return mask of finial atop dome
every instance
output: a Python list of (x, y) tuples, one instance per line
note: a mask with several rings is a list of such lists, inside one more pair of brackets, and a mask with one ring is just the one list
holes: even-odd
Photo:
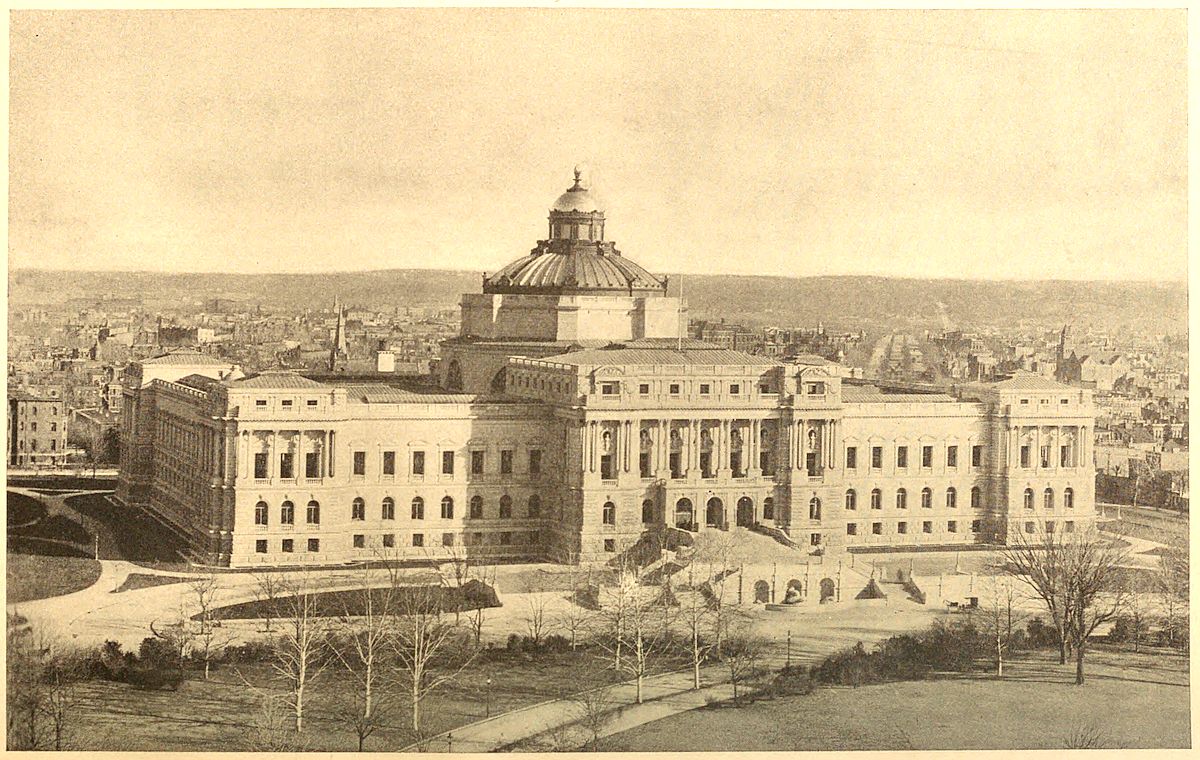
[(574, 184), (571, 189), (581, 188), (581, 177), (583, 173), (583, 170), (580, 165), (577, 164), (574, 168)]

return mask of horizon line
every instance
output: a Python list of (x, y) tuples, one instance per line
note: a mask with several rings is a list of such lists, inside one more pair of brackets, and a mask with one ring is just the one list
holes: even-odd
[[(925, 280), (955, 282), (995, 282), (1028, 283), (1058, 282), (1063, 283), (1118, 283), (1168, 285), (1188, 285), (1191, 278), (1169, 279), (1124, 278), (1120, 279), (1096, 278), (1089, 279), (1058, 277), (1031, 278), (1027, 277), (974, 277), (923, 275), (905, 275), (854, 273), (796, 275), (788, 274), (751, 274), (722, 272), (681, 271), (662, 273), (666, 277), (690, 276), (795, 279), (868, 278), (886, 280)], [(181, 271), (125, 268), (98, 268), (84, 269), (33, 267), (8, 268), (9, 275), (22, 272), (92, 274), (137, 274), (173, 276), (311, 276), (358, 275), (408, 271), (457, 273), (486, 275), (488, 270), (458, 268), (409, 266), (400, 267), (365, 269), (301, 271), (272, 271), (250, 272), (223, 270), (200, 271), (196, 270)]]

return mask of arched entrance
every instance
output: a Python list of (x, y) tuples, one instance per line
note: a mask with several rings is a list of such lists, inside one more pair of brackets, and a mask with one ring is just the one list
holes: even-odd
[(834, 600), (836, 593), (836, 586), (834, 581), (830, 578), (823, 578), (820, 582), (820, 602), (823, 603)]
[(691, 501), (686, 498), (682, 498), (677, 501), (675, 509), (675, 527), (683, 530), (694, 531), (693, 506)]
[(712, 497), (707, 501), (706, 516), (706, 527), (723, 528), (725, 523), (724, 506), (720, 498), (716, 497)]
[(751, 526), (755, 522), (754, 505), (752, 500), (748, 497), (741, 497), (737, 503), (737, 518), (736, 523), (738, 526), (745, 527)]
[(760, 580), (754, 583), (754, 601), (757, 603), (766, 603), (770, 602), (770, 587), (766, 580)]

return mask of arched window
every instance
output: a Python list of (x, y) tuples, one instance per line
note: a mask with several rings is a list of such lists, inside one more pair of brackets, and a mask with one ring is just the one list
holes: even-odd
[(1068, 487), (1064, 490), (1063, 499), (1064, 508), (1070, 509), (1074, 507), (1074, 496), (1073, 489)]
[(642, 522), (645, 524), (651, 524), (655, 522), (655, 504), (653, 500), (648, 499), (643, 501), (642, 506)]
[(809, 503), (809, 515), (811, 520), (821, 520), (821, 504), (820, 499), (814, 496)]
[(395, 500), (391, 497), (386, 497), (382, 500), (381, 509), (381, 517), (385, 520), (395, 520)]
[(295, 517), (294, 512), (294, 504), (290, 500), (282, 502), (281, 507), (280, 520), (281, 524), (289, 525), (294, 524)]
[(1024, 496), (1023, 500), (1025, 509), (1034, 509), (1034, 492), (1030, 487), (1024, 490)]
[(930, 488), (927, 487), (922, 489), (921, 494), (921, 504), (922, 508), (932, 508), (932, 492)]
[(845, 494), (845, 510), (856, 510), (856, 492), (852, 489), (848, 489)]
[(268, 525), (268, 513), (269, 507), (265, 501), (259, 501), (255, 506), (255, 525)]
[(762, 504), (763, 514), (763, 518), (766, 519), (774, 520), (774, 502), (773, 497), (765, 497)]
[(476, 495), (471, 497), (469, 504), (469, 515), (471, 519), (483, 519), (483, 501), (481, 496)]
[(946, 491), (946, 507), (952, 509), (957, 506), (957, 493), (955, 487), (948, 487)]
[(418, 496), (413, 498), (411, 505), (411, 519), (418, 520), (424, 519), (424, 499)]
[(871, 491), (870, 498), (870, 508), (877, 510), (882, 508), (882, 495), (880, 489), (876, 488)]
[(1044, 508), (1051, 511), (1054, 507), (1054, 491), (1049, 487), (1044, 490), (1043, 498), (1044, 504)]
[(980, 508), (982, 505), (982, 494), (981, 489), (977, 486), (971, 488), (970, 497), (970, 506), (973, 508)]
[(315, 499), (307, 503), (306, 523), (314, 525), (320, 523), (320, 505)]
[(907, 496), (905, 488), (899, 488), (896, 493), (896, 509), (906, 509), (907, 503)]
[(531, 518), (536, 518), (540, 516), (541, 506), (540, 495), (534, 494), (528, 498), (528, 516)]
[(602, 522), (606, 525), (615, 525), (616, 521), (616, 508), (614, 502), (608, 501), (603, 504), (602, 511)]
[(512, 498), (506, 494), (501, 496), (499, 502), (499, 514), (500, 518), (512, 518)]
[(441, 517), (444, 519), (452, 519), (454, 516), (454, 499), (448, 495), (441, 500)]
[(693, 507), (692, 502), (686, 498), (682, 498), (677, 501), (675, 512), (675, 525), (677, 528), (690, 531), (694, 530)]
[(360, 497), (356, 497), (352, 502), (352, 520), (360, 521), (365, 519), (365, 501)]

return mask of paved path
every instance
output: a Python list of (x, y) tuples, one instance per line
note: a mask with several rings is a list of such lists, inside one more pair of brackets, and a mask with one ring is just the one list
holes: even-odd
[[(868, 646), (895, 633), (923, 628), (938, 616), (937, 612), (905, 600), (890, 605), (847, 607), (781, 616), (759, 609), (752, 614), (752, 629), (769, 640), (771, 649), (764, 661), (773, 669), (781, 668), (787, 660), (795, 664), (813, 664), (834, 652), (861, 641)], [(522, 742), (521, 750), (545, 750), (578, 748), (588, 740), (590, 731), (580, 724), (583, 714), (579, 699), (567, 698), (540, 703), (469, 724), (432, 738), (425, 743), (428, 752), (491, 752)], [(728, 671), (716, 665), (702, 669), (702, 688), (694, 691), (692, 671), (673, 672), (648, 678), (643, 683), (643, 704), (635, 704), (636, 685), (628, 681), (606, 688), (604, 702), (615, 710), (604, 723), (600, 736), (610, 735), (674, 714), (704, 706), (708, 701), (732, 697)], [(785, 647), (789, 627), (792, 633), (790, 658)]]

